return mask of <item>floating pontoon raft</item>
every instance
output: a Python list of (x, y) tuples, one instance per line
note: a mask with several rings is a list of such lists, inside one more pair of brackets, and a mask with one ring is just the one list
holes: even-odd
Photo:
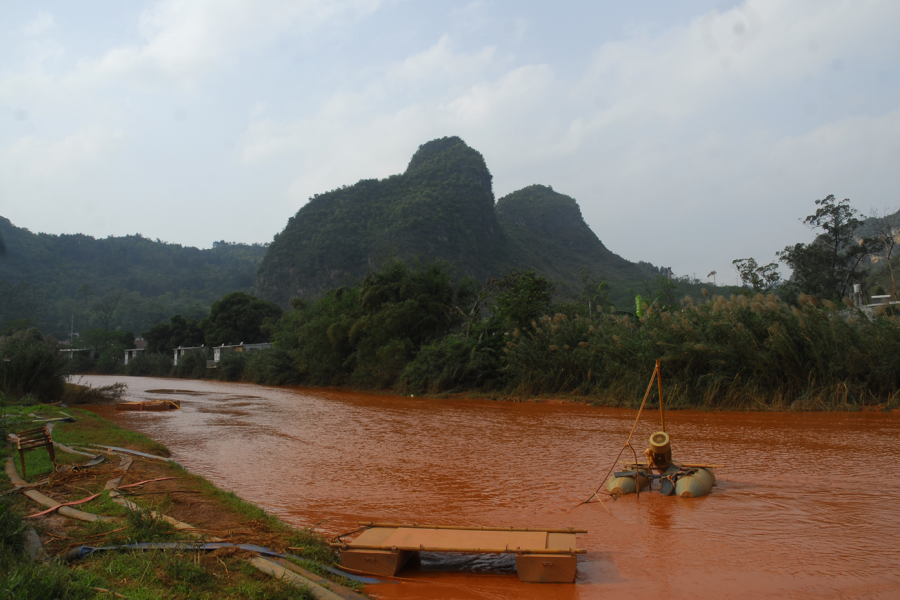
[(332, 546), (340, 549), (342, 565), (349, 570), (388, 577), (393, 576), (412, 558), (417, 557), (419, 552), (482, 554), (516, 554), (517, 573), (521, 581), (540, 583), (572, 583), (576, 575), (577, 554), (584, 554), (586, 550), (576, 548), (576, 533), (588, 533), (584, 529), (511, 528), (469, 527), (361, 522), (360, 526), (368, 528), (352, 542), (335, 541)]
[(174, 400), (150, 400), (152, 401), (134, 402), (125, 402), (116, 404), (116, 410), (126, 411), (155, 411), (176, 410), (180, 410), (180, 401)]

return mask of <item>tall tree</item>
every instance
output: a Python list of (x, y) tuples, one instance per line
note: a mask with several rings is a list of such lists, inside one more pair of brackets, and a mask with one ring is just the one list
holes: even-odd
[(100, 298), (91, 305), (91, 309), (98, 319), (104, 330), (109, 330), (113, 316), (123, 297), (124, 292), (120, 290), (116, 290)]
[(814, 201), (818, 208), (815, 213), (806, 217), (803, 222), (812, 230), (820, 232), (811, 244), (798, 243), (777, 253), (779, 259), (793, 270), (791, 281), (801, 291), (822, 298), (839, 300), (845, 297), (853, 283), (865, 278), (864, 260), (870, 248), (854, 235), (861, 222), (857, 217), (858, 211), (850, 206), (849, 198), (838, 202), (832, 194), (823, 199)]
[(146, 332), (142, 334), (147, 342), (147, 352), (154, 353), (171, 353), (174, 348), (181, 347), (195, 347), (204, 344), (204, 336), (194, 319), (186, 319), (180, 315), (173, 315), (167, 323), (159, 323)]
[(744, 284), (750, 285), (756, 292), (767, 293), (777, 286), (781, 281), (781, 275), (778, 269), (777, 263), (770, 263), (766, 265), (760, 265), (752, 258), (734, 260), (733, 264), (738, 271)]
[(897, 238), (900, 233), (900, 212), (889, 214), (885, 212), (880, 215), (874, 214), (869, 218), (872, 225), (872, 235), (865, 240), (875, 258), (884, 259), (887, 263), (891, 278), (893, 299), (898, 299), (898, 294), (894, 271), (891, 260), (897, 245)]
[(213, 303), (209, 316), (201, 321), (199, 325), (204, 334), (206, 344), (212, 346), (226, 344), (257, 343), (267, 341), (267, 335), (261, 328), (267, 321), (279, 319), (283, 312), (277, 304), (240, 292), (236, 292), (227, 295)]
[(489, 285), (494, 293), (496, 307), (493, 312), (502, 319), (514, 326), (523, 329), (527, 327), (533, 319), (541, 316), (549, 308), (555, 289), (555, 284), (543, 276), (536, 274), (533, 269), (522, 271), (512, 268), (503, 278), (489, 280)]

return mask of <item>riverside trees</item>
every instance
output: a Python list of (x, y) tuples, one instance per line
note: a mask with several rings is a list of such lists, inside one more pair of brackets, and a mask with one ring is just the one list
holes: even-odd
[(857, 240), (855, 233), (862, 223), (858, 216), (858, 211), (850, 206), (849, 198), (838, 202), (832, 194), (823, 199), (814, 201), (818, 207), (815, 213), (806, 217), (804, 223), (812, 229), (821, 232), (811, 244), (798, 243), (777, 253), (778, 257), (794, 271), (791, 280), (802, 292), (824, 299), (840, 300), (848, 294), (854, 282), (861, 281), (867, 273), (863, 262), (869, 253), (870, 245), (864, 240)]
[[(868, 274), (867, 259), (874, 250), (883, 248), (887, 255), (889, 264), (894, 240), (879, 239), (877, 230), (875, 237), (864, 237), (857, 234), (864, 222), (859, 217), (859, 212), (850, 205), (849, 199), (838, 201), (833, 194), (816, 201), (817, 210), (805, 218), (803, 223), (818, 234), (811, 243), (799, 243), (788, 246), (776, 253), (780, 261), (792, 269), (792, 275), (782, 288), (792, 294), (802, 293), (829, 300), (840, 301), (849, 294), (854, 283), (861, 283)], [(782, 279), (775, 262), (760, 266), (754, 258), (745, 258), (733, 261), (744, 283), (757, 292), (765, 293), (782, 287)], [(891, 236), (887, 233), (882, 238)]]

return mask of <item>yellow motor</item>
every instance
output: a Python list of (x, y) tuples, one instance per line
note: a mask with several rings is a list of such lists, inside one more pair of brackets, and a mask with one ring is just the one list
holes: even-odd
[(672, 457), (670, 439), (667, 433), (660, 431), (652, 434), (649, 440), (650, 446), (645, 453), (652, 467), (661, 471), (663, 471), (671, 465)]

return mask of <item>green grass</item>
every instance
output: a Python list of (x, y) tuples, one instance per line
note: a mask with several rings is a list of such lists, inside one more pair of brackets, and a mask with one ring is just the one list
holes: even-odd
[(103, 586), (104, 581), (92, 572), (73, 570), (61, 564), (40, 564), (21, 559), (16, 560), (8, 556), (0, 559), (4, 563), (0, 567), (0, 597), (21, 600), (43, 600), (54, 599), (73, 600), (90, 599), (98, 596), (94, 588)]
[[(171, 454), (164, 445), (154, 441), (142, 434), (121, 428), (89, 411), (77, 409), (46, 406), (7, 406), (7, 430), (14, 432), (40, 427), (42, 423), (28, 415), (33, 413), (43, 418), (57, 418), (69, 415), (76, 419), (75, 423), (56, 422), (52, 430), (53, 440), (69, 446), (86, 446), (92, 443), (123, 447), (167, 457)], [(28, 480), (54, 472), (47, 449), (40, 448), (25, 452), (25, 462)], [(57, 465), (79, 464), (85, 461), (86, 457), (72, 454), (56, 449)], [(21, 476), (21, 466), (17, 451), (14, 451), (16, 468)]]
[(54, 439), (67, 445), (105, 444), (127, 448), (166, 457), (170, 457), (170, 452), (163, 444), (159, 443), (140, 433), (124, 429), (88, 410), (70, 409), (55, 409), (61, 412), (68, 412), (76, 419), (77, 423), (61, 423), (56, 425), (54, 429)]
[[(241, 559), (229, 558), (219, 561), (202, 552), (159, 550), (108, 552), (94, 555), (78, 563), (75, 572), (91, 572), (102, 583), (97, 586), (115, 591), (131, 599), (180, 599), (184, 598), (208, 600), (219, 599), (292, 600), (312, 598), (311, 594), (307, 591), (270, 578), (259, 579), (259, 572)], [(211, 567), (225, 565), (221, 570)]]
[(108, 491), (104, 490), (98, 498), (88, 503), (74, 507), (85, 512), (113, 517), (123, 517), (130, 513), (128, 509), (112, 501), (109, 495)]

